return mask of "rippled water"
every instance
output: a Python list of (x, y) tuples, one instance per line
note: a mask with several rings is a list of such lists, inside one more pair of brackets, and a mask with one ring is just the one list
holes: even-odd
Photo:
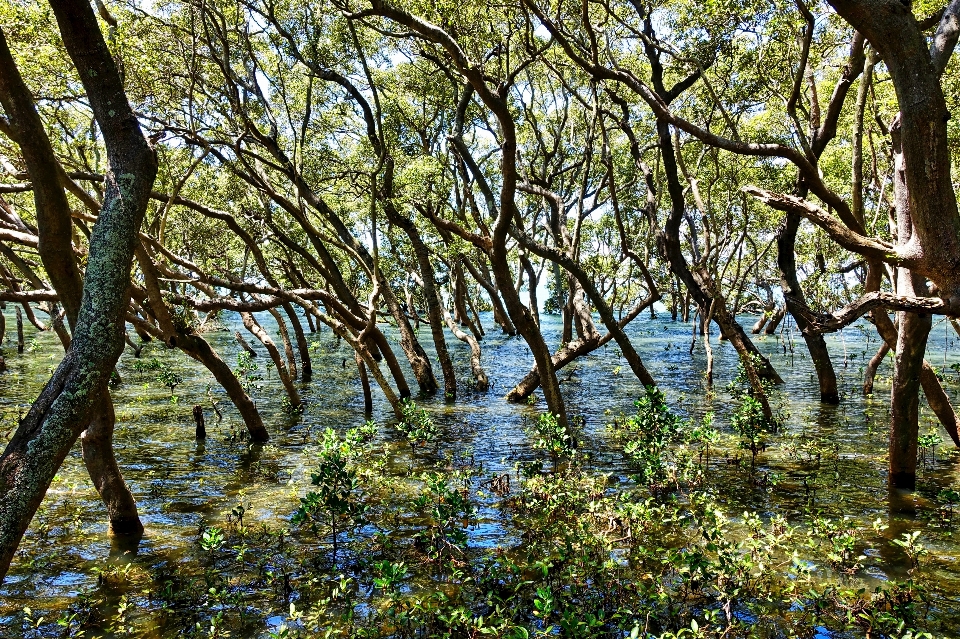
[[(194, 540), (201, 524), (222, 521), (243, 491), (252, 519), (275, 522), (290, 518), (306, 488), (318, 434), (327, 428), (344, 429), (365, 421), (358, 375), (350, 349), (326, 331), (307, 336), (312, 346), (313, 381), (300, 387), (308, 410), (295, 418), (281, 411), (282, 388), (266, 364), (269, 358), (257, 343), (263, 387), (253, 393), (272, 438), (268, 445), (252, 445), (238, 437), (243, 426), (229, 401), (206, 371), (186, 356), (154, 342), (144, 347), (143, 358), (158, 357), (185, 377), (174, 395), (131, 367), (135, 359), (127, 347), (117, 369), (124, 382), (113, 391), (118, 417), (115, 445), (120, 466), (137, 499), (146, 534), (136, 550), (136, 562), (152, 566), (174, 562)], [(760, 457), (758, 472), (777, 481), (776, 489), (747, 485), (729, 462), (731, 450), (717, 456), (709, 466), (722, 503), (734, 514), (746, 510), (793, 517), (810, 508), (867, 521), (880, 518), (891, 526), (868, 552), (866, 577), (878, 580), (903, 577), (909, 565), (885, 540), (919, 529), (930, 554), (925, 563), (948, 597), (940, 603), (942, 617), (960, 616), (960, 544), (949, 529), (929, 527), (939, 490), (960, 485), (960, 458), (945, 443), (922, 471), (912, 513), (890, 515), (885, 462), (890, 359), (881, 367), (874, 398), (862, 397), (862, 369), (879, 345), (870, 325), (827, 336), (844, 399), (839, 406), (820, 405), (817, 383), (802, 341), (793, 329), (755, 340), (786, 381), (777, 398), (789, 416), (785, 430)], [(106, 531), (104, 510), (84, 471), (78, 445), (66, 460), (23, 543), (32, 551), (18, 555), (0, 591), (0, 631), (24, 605), (55, 618), (79, 593), (97, 585), (96, 565), (129, 549), (114, 546)], [(461, 397), (451, 405), (436, 397), (419, 400), (445, 429), (440, 451), (471, 457), (488, 471), (511, 471), (517, 462), (537, 458), (523, 424), (544, 406), (507, 404), (502, 398), (533, 362), (523, 339), (501, 335), (487, 315), (482, 361), (494, 385), (489, 394), (464, 391), (470, 378), (468, 347), (448, 335), (461, 383)], [(647, 366), (680, 412), (698, 416), (713, 410), (723, 430), (732, 406), (724, 386), (736, 375), (737, 357), (729, 343), (714, 341), (717, 394), (707, 401), (703, 387), (704, 353), (700, 342), (690, 355), (691, 326), (662, 315), (653, 320), (647, 314), (633, 323), (628, 332)], [(592, 454), (591, 468), (623, 477), (627, 471), (604, 430), (611, 414), (628, 413), (642, 389), (613, 343), (559, 371), (569, 412), (584, 417), (580, 446)], [(2, 346), (9, 371), (0, 375), (0, 440), (5, 442), (63, 354), (55, 335), (26, 326), (28, 352), (17, 356), (12, 308), (7, 309), (7, 334)], [(945, 373), (947, 391), (957, 406), (958, 376), (948, 365), (960, 361), (956, 335), (942, 322), (932, 332), (927, 359)], [(502, 543), (513, 534), (494, 500), (483, 500), (470, 542), (474, 547)], [(790, 443), (807, 434), (836, 447), (828, 466), (816, 473), (790, 453)], [(227, 316), (228, 329), (204, 335), (226, 361), (234, 364), (239, 349), (233, 338), (238, 318)], [(192, 406), (205, 406), (208, 439), (195, 442)], [(552, 347), (559, 341), (559, 317), (543, 316), (543, 331)], [(375, 388), (375, 420), (382, 425), (393, 417)], [(928, 408), (922, 412), (921, 434), (938, 428)], [(429, 353), (432, 347), (428, 326), (420, 325), (420, 340)], [(218, 424), (209, 405), (215, 397), (226, 417)], [(395, 430), (383, 427), (379, 438), (399, 439)], [(260, 321), (275, 334), (269, 314)], [(0, 636), (17, 636), (10, 628)]]

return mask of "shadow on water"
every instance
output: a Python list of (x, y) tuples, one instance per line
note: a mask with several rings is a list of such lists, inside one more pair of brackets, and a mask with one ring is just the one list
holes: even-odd
[[(0, 629), (26, 606), (56, 612), (99, 583), (95, 567), (103, 561), (159, 566), (175, 563), (195, 543), (201, 527), (226, 519), (240, 500), (247, 505), (248, 519), (287, 525), (307, 487), (318, 441), (327, 427), (341, 432), (366, 421), (357, 373), (349, 348), (326, 332), (309, 335), (315, 377), (299, 387), (307, 407), (304, 415), (287, 415), (281, 408), (282, 389), (261, 347), (253, 393), (273, 439), (267, 444), (250, 444), (235, 409), (207, 372), (185, 356), (152, 342), (144, 348), (142, 358), (157, 358), (180, 372), (185, 380), (173, 393), (152, 381), (151, 374), (138, 372), (128, 349), (117, 368), (124, 382), (113, 391), (118, 415), (115, 442), (118, 460), (137, 500), (146, 531), (142, 539), (108, 536), (103, 508), (89, 483), (77, 447), (68, 457), (49, 492), (0, 593)], [(838, 406), (820, 404), (814, 372), (798, 335), (787, 327), (781, 334), (756, 339), (786, 382), (774, 397), (787, 422), (752, 467), (735, 447), (718, 448), (707, 461), (708, 481), (728, 513), (782, 514), (792, 521), (819, 512), (888, 526), (866, 541), (867, 584), (906, 576), (909, 566), (904, 553), (888, 541), (921, 530), (929, 550), (928, 564), (950, 601), (960, 601), (960, 546), (949, 527), (934, 527), (939, 491), (959, 485), (960, 459), (945, 446), (922, 466), (917, 494), (888, 493), (886, 485), (886, 432), (890, 363), (882, 364), (873, 397), (862, 397), (862, 370), (879, 345), (868, 325), (827, 337), (844, 401)], [(425, 466), (468, 464), (487, 477), (516, 475), (518, 465), (543, 458), (532, 446), (528, 425), (544, 407), (541, 399), (522, 405), (505, 403), (503, 396), (528, 371), (533, 359), (523, 340), (495, 333), (488, 315), (482, 360), (493, 385), (488, 394), (470, 392), (469, 349), (448, 336), (462, 390), (456, 403), (445, 403), (442, 398), (417, 398), (442, 428), (439, 444), (410, 453), (401, 433), (386, 426), (393, 418), (376, 388), (373, 419), (380, 425), (377, 443), (390, 456), (386, 467), (397, 476), (414, 476)], [(704, 387), (705, 358), (700, 343), (690, 355), (691, 325), (644, 317), (630, 325), (631, 339), (677, 411), (696, 420), (715, 412), (717, 428), (728, 433), (733, 402), (727, 386), (737, 374), (737, 357), (730, 344), (714, 339), (716, 382), (712, 395)], [(578, 416), (580, 447), (588, 453), (590, 470), (611, 475), (613, 482), (627, 482), (630, 472), (605, 426), (617, 415), (630, 413), (642, 389), (614, 344), (582, 358), (559, 373), (569, 412)], [(54, 334), (37, 333), (31, 351), (19, 357), (8, 341), (2, 346), (9, 370), (0, 376), (0, 433), (6, 439), (61, 357)], [(469, 529), (469, 545), (481, 548), (508, 545), (517, 534), (490, 491), (478, 491), (476, 519)], [(932, 340), (928, 357), (947, 371), (946, 388), (956, 404), (959, 379), (947, 367), (960, 360), (954, 339)], [(236, 362), (239, 349), (232, 336), (238, 321), (228, 317), (228, 328), (204, 335), (227, 362)], [(201, 404), (207, 417), (207, 440), (193, 438), (192, 406)], [(543, 316), (543, 330), (552, 348), (560, 341), (558, 318)], [(921, 433), (937, 432), (928, 408), (921, 413)], [(432, 357), (428, 327), (420, 326), (420, 339)], [(223, 412), (223, 420), (215, 418), (212, 402)], [(260, 322), (275, 332), (268, 314)]]

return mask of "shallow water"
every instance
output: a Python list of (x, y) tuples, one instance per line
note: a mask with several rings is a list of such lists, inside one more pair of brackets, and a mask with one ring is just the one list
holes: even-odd
[[(365, 421), (358, 376), (350, 349), (325, 331), (310, 336), (314, 378), (300, 389), (307, 408), (302, 416), (289, 416), (281, 410), (282, 389), (258, 343), (262, 387), (252, 392), (273, 439), (266, 445), (251, 445), (241, 437), (243, 426), (226, 397), (205, 370), (183, 354), (154, 342), (144, 347), (143, 358), (158, 357), (180, 372), (185, 380), (172, 392), (153, 381), (153, 373), (136, 373), (131, 349), (126, 349), (117, 368), (123, 382), (112, 390), (118, 417), (114, 446), (124, 476), (136, 497), (146, 533), (136, 550), (135, 564), (153, 567), (176, 563), (195, 541), (200, 526), (223, 521), (241, 498), (248, 506), (248, 521), (284, 522), (290, 518), (307, 488), (318, 436), (329, 426), (340, 431)], [(865, 325), (827, 336), (844, 400), (838, 407), (819, 404), (817, 384), (801, 338), (790, 328), (756, 341), (786, 382), (776, 398), (788, 416), (784, 430), (759, 457), (755, 474), (772, 482), (752, 485), (737, 465), (729, 463), (737, 451), (725, 450), (710, 461), (711, 481), (731, 517), (746, 510), (795, 518), (814, 510), (867, 523), (881, 518), (890, 527), (865, 550), (867, 582), (904, 577), (910, 567), (904, 554), (892, 550), (888, 540), (918, 529), (929, 552), (924, 565), (944, 594), (937, 600), (938, 616), (960, 623), (960, 542), (949, 526), (934, 526), (937, 495), (943, 488), (960, 486), (960, 461), (927, 408), (921, 414), (921, 435), (937, 430), (945, 442), (924, 465), (910, 511), (891, 514), (886, 483), (886, 430), (890, 361), (883, 363), (872, 399), (861, 396), (862, 370), (879, 345), (871, 326)], [(0, 637), (22, 634), (18, 613), (26, 606), (50, 623), (81, 593), (98, 588), (97, 566), (127, 551), (106, 534), (104, 510), (85, 473), (78, 446), (70, 454), (50, 490), (0, 591)], [(540, 458), (524, 425), (545, 406), (508, 404), (501, 398), (533, 363), (523, 339), (501, 335), (486, 314), (482, 361), (494, 385), (487, 395), (468, 392), (469, 348), (448, 335), (461, 383), (461, 397), (451, 405), (436, 397), (418, 400), (444, 429), (439, 453), (468, 458), (487, 472), (513, 472), (518, 462)], [(703, 383), (704, 351), (699, 342), (690, 356), (691, 326), (662, 315), (637, 319), (627, 330), (644, 361), (678, 411), (697, 417), (713, 410), (723, 431), (732, 406), (724, 386), (736, 375), (737, 357), (730, 344), (714, 339), (716, 394), (707, 399)], [(629, 472), (604, 427), (614, 414), (629, 413), (642, 389), (613, 343), (559, 371), (569, 413), (584, 418), (579, 445), (592, 456), (588, 467), (624, 480)], [(2, 348), (9, 371), (0, 375), (0, 441), (6, 441), (62, 354), (56, 335), (26, 326), (28, 352), (17, 355), (12, 308), (7, 309), (7, 333)], [(469, 529), (471, 547), (505, 545), (515, 533), (492, 495), (480, 499), (477, 522)], [(942, 322), (931, 333), (927, 359), (945, 374), (947, 391), (958, 406), (959, 378), (949, 365), (960, 361), (956, 335)], [(232, 336), (240, 321), (227, 315), (228, 328), (204, 335), (227, 363), (235, 363), (239, 348)], [(204, 404), (208, 435), (205, 442), (194, 441), (193, 404)], [(559, 317), (542, 316), (543, 330), (551, 347), (559, 341)], [(376, 388), (374, 420), (383, 425), (393, 417)], [(396, 430), (382, 426), (378, 437), (385, 445), (402, 441)], [(429, 328), (421, 324), (419, 335), (426, 350), (431, 351)], [(417, 463), (405, 455), (393, 460), (399, 470)], [(211, 398), (217, 400), (225, 419), (218, 423), (211, 408)], [(269, 314), (259, 320), (275, 335)]]

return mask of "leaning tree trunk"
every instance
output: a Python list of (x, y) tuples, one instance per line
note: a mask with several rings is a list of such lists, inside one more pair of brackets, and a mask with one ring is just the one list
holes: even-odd
[(188, 335), (180, 334), (177, 341), (178, 347), (190, 356), (204, 365), (211, 373), (227, 394), (239, 412), (244, 423), (253, 441), (265, 442), (269, 440), (269, 435), (256, 406), (232, 370), (203, 338), (197, 335)]
[[(303, 382), (310, 382), (312, 378), (312, 364), (309, 350), (309, 346), (304, 333), (302, 325), (293, 305), (287, 301), (282, 306), (292, 325), (296, 341), (301, 363), (300, 370), (301, 374), (300, 377)], [(309, 314), (306, 318), (310, 319)], [(311, 332), (313, 332), (311, 324)]]
[(449, 400), (456, 398), (457, 388), (455, 372), (446, 343), (443, 328), (444, 321), (441, 309), (441, 302), (437, 291), (434, 271), (429, 251), (413, 221), (402, 215), (391, 205), (387, 209), (390, 221), (404, 231), (412, 245), (420, 271), (421, 280), (431, 332), (443, 375), (445, 396)]
[(278, 329), (284, 348), (284, 353), (286, 357), (287, 367), (291, 380), (295, 380), (299, 377), (296, 362), (294, 351), (287, 327), (282, 315), (276, 308), (270, 308), (268, 311), (277, 323)]
[(82, 298), (70, 349), (22, 422), (0, 458), (0, 575), (5, 577), (16, 548), (68, 452), (100, 408), (109, 378), (123, 348), (124, 314), (129, 302), (128, 288), (134, 248), (157, 170), (156, 155), (148, 144), (129, 105), (117, 69), (89, 4), (78, 0), (51, 0), (64, 44), (78, 72), (105, 143), (109, 169), (105, 177), (103, 205), (91, 236)]
[(809, 351), (818, 378), (821, 402), (833, 404), (839, 403), (840, 399), (838, 391), (836, 375), (823, 335), (819, 333), (805, 332), (808, 322), (800, 311), (798, 305), (805, 305), (804, 295), (798, 279), (795, 252), (796, 235), (802, 218), (796, 213), (787, 213), (777, 233), (777, 261), (781, 276), (781, 285), (787, 309), (795, 320)]
[(294, 408), (299, 408), (303, 403), (291, 376), (288, 371), (282, 355), (276, 345), (267, 333), (254, 317), (252, 313), (246, 312), (241, 312), (241, 318), (244, 325), (250, 333), (254, 335), (263, 345), (269, 353), (276, 369), (279, 378), (287, 394), (290, 404)]
[[(60, 298), (71, 330), (75, 330), (83, 292), (83, 281), (74, 257), (71, 210), (61, 183), (62, 170), (54, 154), (30, 92), (18, 72), (4, 38), (0, 32), (0, 99), (9, 117), (24, 158), (33, 187), (38, 231), (38, 251), (45, 270)], [(143, 530), (137, 511), (136, 503), (117, 466), (112, 443), (115, 415), (109, 391), (105, 391), (99, 409), (82, 435), (83, 458), (89, 474), (107, 509), (110, 532), (117, 534), (140, 534)], [(49, 310), (52, 324), (65, 349), (69, 349), (71, 338), (64, 326), (56, 304), (51, 304)]]
[(95, 487), (106, 507), (110, 524), (110, 531), (115, 534), (136, 535), (143, 532), (143, 526), (139, 518), (135, 501), (123, 479), (116, 461), (112, 442), (116, 418), (112, 400), (108, 391), (104, 391), (99, 410), (88, 426), (81, 435), (81, 449), (84, 462)]
[[(669, 124), (664, 119), (657, 119), (657, 128), (659, 145), (671, 203), (671, 210), (660, 236), (663, 251), (666, 255), (672, 271), (681, 281), (701, 309), (709, 309), (714, 302), (710, 292), (710, 276), (703, 269), (691, 270), (683, 253), (680, 238), (680, 227), (685, 211), (684, 191), (680, 182), (675, 150)], [(721, 335), (733, 343), (737, 352), (758, 362), (757, 367), (750, 363), (759, 377), (779, 384), (784, 383), (766, 357), (762, 355), (727, 308), (725, 302), (714, 306), (714, 320), (721, 329)]]
[(468, 344), (471, 350), (471, 369), (475, 379), (475, 390), (482, 392), (486, 392), (489, 388), (489, 380), (481, 364), (481, 349), (476, 337), (463, 331), (455, 322), (448, 309), (444, 306), (443, 311), (444, 318), (448, 327), (455, 336), (460, 340)]
[(864, 395), (869, 395), (873, 393), (874, 386), (877, 369), (890, 351), (891, 350), (887, 342), (883, 341), (877, 352), (871, 359), (866, 367), (865, 372), (863, 388)]

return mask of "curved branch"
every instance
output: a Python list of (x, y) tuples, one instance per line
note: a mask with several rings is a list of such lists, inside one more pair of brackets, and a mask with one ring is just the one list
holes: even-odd
[(846, 249), (864, 256), (880, 260), (893, 265), (911, 268), (915, 267), (914, 260), (908, 259), (898, 254), (894, 246), (885, 242), (867, 237), (855, 232), (813, 202), (791, 195), (778, 193), (750, 185), (742, 187), (742, 191), (773, 208), (785, 212), (794, 212), (811, 221), (825, 231), (833, 240)]
[(933, 314), (943, 314), (953, 316), (960, 314), (960, 308), (940, 298), (899, 296), (888, 292), (872, 292), (863, 296), (833, 313), (825, 314), (815, 312), (796, 298), (788, 297), (796, 307), (796, 312), (809, 322), (809, 326), (804, 329), (804, 333), (824, 333), (835, 332), (849, 325), (867, 313), (877, 309)]

